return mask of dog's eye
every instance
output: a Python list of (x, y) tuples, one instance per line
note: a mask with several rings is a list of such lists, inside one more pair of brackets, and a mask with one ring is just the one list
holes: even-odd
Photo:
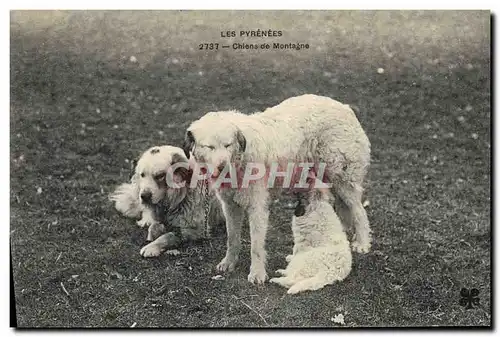
[(145, 173), (141, 173), (140, 175), (143, 179), (145, 177)]
[(225, 148), (227, 148), (231, 146), (232, 144), (231, 143), (229, 144), (224, 145)]
[(165, 177), (165, 173), (163, 172), (161, 173), (159, 173), (154, 176), (154, 179), (157, 180), (163, 180)]
[(214, 150), (216, 148), (214, 146), (208, 145), (201, 145), (202, 147), (207, 148), (211, 150)]

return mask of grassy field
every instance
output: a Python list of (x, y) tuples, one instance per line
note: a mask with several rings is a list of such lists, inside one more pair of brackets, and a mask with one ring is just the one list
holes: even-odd
[[(490, 112), (490, 16), (488, 12), (181, 12), (11, 12), (11, 154), (11, 245), (18, 326), (26, 327), (339, 327), (330, 319), (342, 312), (347, 327), (490, 325), (490, 197)], [(344, 281), (319, 291), (291, 297), (276, 285), (253, 286), (246, 281), (249, 265), (248, 233), (245, 228), (242, 256), (237, 270), (223, 280), (212, 280), (215, 266), (225, 253), (225, 231), (221, 227), (209, 243), (184, 247), (180, 256), (145, 260), (138, 254), (147, 234), (116, 213), (106, 198), (116, 185), (128, 179), (129, 160), (154, 144), (180, 145), (187, 125), (208, 111), (235, 108), (245, 112), (258, 111), (303, 92), (321, 94), (357, 106), (358, 116), (372, 143), (373, 158), (367, 183), (368, 213), (374, 233), (373, 249), (368, 255), (355, 255), (352, 274)], [(284, 258), (292, 249), (290, 221), (293, 212), (283, 207), (284, 201), (273, 204), (267, 241), (269, 273), (285, 265)], [(309, 50), (256, 51), (236, 50), (200, 51), (196, 45), (206, 42), (270, 42), (310, 43)], [(221, 38), (221, 30), (260, 29), (284, 30), (281, 38)], [(480, 306), (467, 311), (458, 304), (461, 287), (480, 289)]]

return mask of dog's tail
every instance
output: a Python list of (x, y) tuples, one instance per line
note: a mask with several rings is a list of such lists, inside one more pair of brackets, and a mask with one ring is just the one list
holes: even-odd
[(141, 215), (143, 209), (140, 201), (138, 196), (139, 194), (137, 185), (132, 183), (124, 183), (119, 186), (116, 189), (109, 197), (109, 200), (115, 203), (115, 209), (123, 215), (130, 218), (139, 218)]

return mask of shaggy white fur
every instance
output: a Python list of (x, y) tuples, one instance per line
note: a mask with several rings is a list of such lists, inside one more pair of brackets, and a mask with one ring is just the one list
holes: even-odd
[[(110, 200), (115, 202), (115, 208), (126, 217), (135, 218), (141, 217), (137, 222), (138, 227), (146, 227), (159, 222), (155, 214), (155, 205), (165, 198), (167, 192), (166, 185), (166, 177), (167, 169), (171, 166), (173, 161), (187, 161), (182, 149), (176, 147), (164, 145), (152, 147), (145, 151), (140, 157), (135, 166), (133, 175), (130, 183), (121, 184), (110, 196)], [(150, 200), (146, 202), (141, 201), (141, 195), (150, 194)]]
[[(140, 203), (139, 190), (139, 185), (131, 183), (123, 183), (115, 189), (115, 190), (110, 196), (110, 200), (115, 203), (115, 209), (119, 212), (126, 217), (131, 218), (143, 218), (142, 214), (145, 211), (145, 207)], [(144, 225), (142, 221), (140, 225), (138, 221), (138, 226), (143, 227)], [(149, 221), (151, 222), (155, 220)]]
[[(356, 232), (352, 248), (359, 252), (368, 252), (371, 244), (370, 231), (367, 215), (362, 205), (362, 185), (370, 160), (370, 143), (351, 108), (330, 98), (313, 95), (304, 95), (285, 100), (277, 106), (267, 109), (263, 112), (247, 115), (234, 111), (210, 112), (191, 124), (187, 130), (184, 148), (187, 158), (191, 151), (197, 161), (210, 163), (220, 170), (228, 164), (235, 162), (245, 170), (246, 163), (263, 163), (269, 166), (284, 159), (297, 162), (305, 161), (325, 163), (327, 180), (333, 185), (332, 190), (336, 197), (336, 207), (344, 223), (354, 225)], [(265, 183), (255, 183), (245, 190), (221, 189), (216, 191), (226, 218), (227, 238), (227, 249), (225, 257), (217, 267), (219, 271), (231, 271), (237, 262), (240, 249), (241, 226), (243, 219), (244, 211), (248, 211), (251, 241), (251, 263), (248, 281), (255, 283), (263, 283), (267, 278), (265, 267), (266, 260), (265, 241), (269, 217), (268, 202), (269, 192)]]
[(328, 194), (316, 190), (305, 211), (305, 215), (298, 217), (294, 216), (292, 220), (292, 228), (294, 240), (293, 254), (287, 257), (288, 266), (284, 269), (276, 270), (283, 277), (273, 278), (269, 282), (276, 283), (289, 289), (287, 293), (292, 294), (308, 290), (316, 290), (334, 282), (344, 280), (351, 272), (352, 260), (350, 245), (342, 225), (331, 205)]
[[(169, 169), (178, 162), (188, 163), (182, 149), (170, 146), (151, 147), (142, 154), (136, 166), (130, 183), (121, 184), (110, 196), (110, 200), (114, 202), (117, 210), (126, 217), (134, 218), (143, 217), (136, 223), (141, 227), (148, 227), (148, 241), (153, 241), (140, 249), (140, 254), (145, 257), (154, 257), (159, 255), (167, 249), (175, 248), (183, 241), (190, 241), (199, 239), (203, 237), (205, 216), (203, 206), (204, 198), (201, 187), (201, 180), (195, 188), (189, 188), (189, 184), (181, 188), (174, 188), (167, 186), (167, 176), (172, 175), (170, 181), (180, 182), (189, 180), (191, 172), (180, 168), (173, 172)], [(223, 214), (218, 201), (213, 194), (209, 196), (210, 202), (209, 225), (219, 224), (224, 222)], [(166, 230), (172, 230), (166, 234)]]

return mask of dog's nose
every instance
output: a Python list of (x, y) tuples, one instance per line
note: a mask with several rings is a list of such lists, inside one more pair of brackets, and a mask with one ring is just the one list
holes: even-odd
[(224, 164), (226, 163), (222, 163), (218, 165), (217, 168), (219, 172), (219, 173), (223, 171), (226, 165)]
[(152, 196), (152, 192), (150, 191), (144, 191), (146, 192), (142, 192), (140, 196), (142, 200), (142, 201), (147, 203), (151, 202)]
[(220, 163), (222, 164), (217, 165), (212, 173), (212, 178), (218, 178), (220, 174), (221, 174), (225, 167), (225, 163)]

